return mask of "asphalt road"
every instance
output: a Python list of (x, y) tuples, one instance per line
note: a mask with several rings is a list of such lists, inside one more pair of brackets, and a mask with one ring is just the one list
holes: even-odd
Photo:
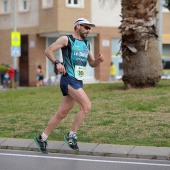
[(38, 152), (25, 151), (7, 150), (0, 150), (0, 170), (39, 170), (37, 169), (46, 170), (170, 170), (170, 161), (162, 160), (154, 160), (136, 159), (118, 158), (108, 157), (86, 156), (66, 154), (42, 154)]

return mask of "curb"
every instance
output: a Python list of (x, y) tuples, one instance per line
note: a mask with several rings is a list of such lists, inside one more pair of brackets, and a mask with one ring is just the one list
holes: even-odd
[[(166, 160), (170, 160), (170, 147), (156, 147), (144, 146), (124, 145), (105, 144), (93, 143), (86, 143), (80, 142), (78, 143), (80, 150), (81, 151), (74, 151), (69, 148), (65, 143), (64, 141), (48, 141), (48, 152), (51, 153), (59, 153), (70, 154), (85, 155), (100, 156), (115, 157), (134, 158), (149, 159)], [(38, 151), (37, 147), (33, 139), (27, 139), (7, 138), (0, 138), (0, 149), (18, 150), (33, 151)]]

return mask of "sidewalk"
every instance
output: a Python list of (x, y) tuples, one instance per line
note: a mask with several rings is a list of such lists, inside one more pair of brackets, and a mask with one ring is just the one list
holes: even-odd
[[(64, 142), (65, 141), (48, 141), (48, 152), (55, 153), (61, 153), (72, 154), (85, 155), (102, 156), (115, 157), (136, 158), (149, 159), (170, 160), (170, 147), (153, 147), (126, 145), (118, 145), (106, 144), (90, 143), (86, 143), (78, 142), (78, 145), (80, 149), (80, 151), (74, 151), (69, 148)], [(0, 149), (22, 150), (34, 151), (38, 151), (35, 142), (31, 139), (26, 139), (6, 138), (0, 138)]]

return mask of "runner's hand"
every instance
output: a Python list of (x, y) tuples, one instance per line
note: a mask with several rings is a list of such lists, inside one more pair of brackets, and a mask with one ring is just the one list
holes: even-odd
[(99, 55), (98, 54), (97, 59), (98, 63), (100, 63), (104, 61), (104, 57), (100, 52)]
[(63, 73), (65, 76), (66, 71), (64, 66), (60, 63), (56, 65), (56, 67), (59, 73)]

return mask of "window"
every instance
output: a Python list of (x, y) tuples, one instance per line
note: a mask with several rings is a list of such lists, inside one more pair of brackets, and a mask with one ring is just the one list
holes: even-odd
[(26, 0), (23, 0), (23, 9), (26, 10), (27, 10), (28, 6), (27, 8), (28, 5)]
[(78, 4), (78, 0), (68, 0), (68, 4), (73, 5), (77, 5)]
[(7, 13), (8, 11), (8, 0), (4, 0), (4, 12)]
[(123, 70), (123, 63), (119, 63), (119, 69), (122, 70)]
[(168, 61), (162, 60), (163, 68), (164, 69), (170, 69), (170, 61)]
[(66, 7), (80, 8), (84, 8), (84, 0), (66, 0)]
[[(119, 56), (121, 56), (121, 50), (119, 49), (121, 49), (120, 45), (121, 47), (121, 41), (120, 43), (121, 40), (117, 38), (113, 38), (112, 41), (112, 56), (116, 56), (114, 57)], [(118, 53), (119, 53), (119, 54), (118, 55)]]
[(27, 12), (29, 9), (29, 0), (19, 0), (19, 11), (22, 12)]
[(10, 9), (10, 1), (8, 0), (0, 0), (0, 13), (3, 14), (9, 13)]
[(53, 0), (42, 0), (42, 8), (52, 8), (53, 6)]

